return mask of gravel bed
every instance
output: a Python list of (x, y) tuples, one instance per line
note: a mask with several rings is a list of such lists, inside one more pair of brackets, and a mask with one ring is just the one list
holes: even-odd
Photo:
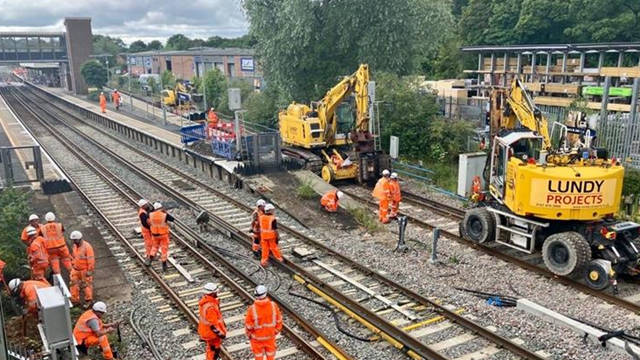
[(416, 195), (417, 195), (431, 199), (443, 204), (465, 210), (469, 206), (466, 202), (438, 191), (434, 189), (434, 187), (423, 182), (409, 178), (403, 178), (401, 181), (401, 188)]
[[(431, 234), (427, 231), (409, 226), (405, 238), (420, 241), (420, 245), (409, 240), (410, 251), (403, 253), (394, 252), (397, 235), (390, 231), (377, 234), (373, 237), (364, 237), (354, 230), (349, 237), (326, 228), (330, 246), (345, 255), (351, 257), (372, 268), (386, 271), (391, 278), (426, 296), (435, 297), (455, 306), (464, 308), (475, 317), (477, 322), (486, 326), (492, 325), (498, 328), (498, 333), (508, 338), (519, 338), (525, 341), (525, 346), (531, 350), (543, 350), (551, 354), (553, 359), (625, 359), (625, 356), (618, 355), (593, 343), (584, 344), (577, 334), (546, 322), (515, 308), (500, 308), (488, 305), (484, 301), (469, 294), (453, 289), (458, 287), (518, 297), (510, 286), (527, 299), (558, 312), (614, 329), (621, 328), (629, 330), (640, 324), (639, 318), (627, 310), (611, 306), (599, 299), (591, 297), (542, 277), (532, 275), (525, 270), (488, 256), (442, 237), (438, 245), (439, 265), (432, 265), (427, 260), (430, 256), (429, 245)], [(395, 230), (395, 223), (386, 229)]]

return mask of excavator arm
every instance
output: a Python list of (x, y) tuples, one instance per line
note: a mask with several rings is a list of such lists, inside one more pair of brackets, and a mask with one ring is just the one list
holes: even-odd
[(507, 102), (511, 110), (508, 115), (503, 117), (500, 126), (508, 129), (515, 128), (518, 122), (524, 127), (536, 132), (543, 137), (543, 145), (544, 149), (549, 149), (551, 145), (548, 127), (548, 123), (540, 111), (535, 105), (529, 94), (527, 93), (519, 79), (515, 78), (513, 82), (507, 98)]
[(355, 91), (356, 95), (356, 127), (359, 129), (364, 126), (368, 130), (368, 123), (369, 119), (368, 114), (369, 101), (368, 92), (368, 84), (369, 78), (368, 65), (362, 64), (356, 72), (350, 76), (346, 77), (335, 86), (327, 92), (323, 99), (318, 103), (317, 108), (318, 118), (324, 131), (324, 139), (328, 146), (334, 144), (338, 123), (336, 113), (337, 107), (350, 95)]

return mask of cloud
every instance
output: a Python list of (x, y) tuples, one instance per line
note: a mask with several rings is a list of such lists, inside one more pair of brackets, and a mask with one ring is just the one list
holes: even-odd
[(239, 0), (192, 0), (187, 2), (172, 0), (69, 0), (65, 1), (53, 0), (32, 0), (28, 1), (0, 0), (0, 31), (63, 31), (63, 18), (70, 16), (88, 16), (92, 18), (93, 33), (119, 37), (128, 43), (140, 39), (145, 41), (156, 40), (164, 41), (173, 34), (180, 33), (192, 38), (207, 38), (211, 36), (234, 37), (245, 35), (248, 26), (240, 6)]

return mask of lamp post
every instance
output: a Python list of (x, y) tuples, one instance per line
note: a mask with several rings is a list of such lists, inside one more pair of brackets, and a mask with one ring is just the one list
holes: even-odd
[(158, 61), (158, 67), (160, 78), (160, 97), (159, 95), (163, 116), (163, 120), (165, 127), (167, 123), (166, 113), (166, 110), (164, 102), (164, 99), (162, 94), (164, 89), (163, 79), (163, 75), (164, 71), (161, 71), (160, 60), (160, 50), (158, 49), (157, 48), (156, 53)]
[(206, 94), (205, 77), (206, 71), (204, 59), (204, 52), (203, 54), (204, 47), (201, 46), (194, 49), (199, 50), (200, 50), (200, 54), (201, 58), (200, 57), (202, 68), (202, 75), (198, 74), (201, 80), (203, 94), (204, 108), (205, 113), (208, 109), (207, 104)]

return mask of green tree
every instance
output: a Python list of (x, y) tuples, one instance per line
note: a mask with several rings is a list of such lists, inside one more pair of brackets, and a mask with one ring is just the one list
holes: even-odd
[(217, 108), (221, 107), (223, 96), (227, 96), (225, 94), (227, 90), (227, 84), (226, 79), (224, 75), (218, 68), (207, 71), (204, 76), (204, 85), (206, 92), (206, 101), (208, 106)]
[(154, 40), (150, 42), (149, 43), (147, 46), (147, 50), (161, 50), (163, 49), (163, 45), (160, 41), (156, 40)]
[(640, 37), (640, 0), (571, 0), (569, 8), (570, 15), (573, 20), (570, 26), (565, 29), (564, 33), (570, 41), (579, 42), (604, 42), (627, 41), (637, 41)]
[(566, 0), (523, 0), (519, 20), (515, 27), (520, 42), (525, 43), (556, 43), (561, 42), (566, 38), (562, 31), (572, 23), (569, 17), (569, 7), (570, 1)]
[(144, 41), (140, 40), (135, 40), (137, 41), (132, 42), (128, 50), (130, 53), (134, 53), (146, 51), (148, 48)]
[(175, 85), (176, 81), (175, 77), (171, 71), (167, 70), (166, 70), (161, 74), (162, 84), (165, 88), (173, 88)]
[[(239, 88), (241, 92), (241, 99), (244, 109), (244, 105), (249, 96), (253, 91), (253, 85), (246, 80), (234, 78), (234, 79), (227, 80), (226, 87), (227, 89), (234, 88)], [(229, 98), (228, 97), (228, 91), (224, 91), (224, 92), (220, 100), (219, 110), (223, 112), (231, 114), (232, 112), (228, 107)]]
[(168, 50), (186, 50), (191, 47), (193, 47), (193, 41), (189, 38), (182, 34), (175, 34), (168, 38), (165, 48)]
[(100, 89), (105, 86), (108, 80), (106, 72), (106, 68), (102, 64), (95, 60), (90, 60), (81, 65), (81, 73), (84, 78), (86, 83), (90, 86)]
[(451, 3), (447, 0), (395, 0), (392, 7), (386, 0), (345, 0), (341, 1), (283, 0), (244, 0), (243, 5), (250, 23), (250, 35), (256, 38), (256, 47), (267, 82), (286, 98), (300, 100), (317, 99), (336, 83), (337, 77), (353, 73), (360, 63), (368, 63), (373, 69), (401, 74), (408, 74), (418, 70), (424, 57), (449, 38), (449, 30), (452, 26)]
[(213, 36), (208, 38), (204, 46), (215, 48), (251, 48), (255, 43), (255, 39), (249, 34), (247, 34), (237, 38), (225, 38), (218, 36)]
[[(119, 54), (123, 53), (127, 51), (127, 47), (123, 40), (119, 38), (113, 38), (109, 36), (101, 35), (97, 34), (93, 36), (93, 42), (94, 54), (99, 55), (105, 54), (109, 54), (108, 60), (111, 68), (116, 65), (120, 59)], [(104, 57), (100, 57), (99, 60), (104, 63)]]
[(269, 89), (263, 92), (251, 92), (244, 103), (244, 107), (247, 111), (245, 114), (245, 120), (263, 125), (272, 128), (278, 128), (277, 119), (279, 109), (276, 103), (276, 95)]
[(26, 264), (25, 252), (25, 248), (19, 239), (22, 228), (26, 224), (29, 211), (28, 203), (29, 193), (21, 191), (11, 187), (3, 189), (0, 193), (0, 256), (7, 264), (4, 272), (6, 277), (10, 279), (16, 276), (23, 276), (27, 274), (21, 266)]

